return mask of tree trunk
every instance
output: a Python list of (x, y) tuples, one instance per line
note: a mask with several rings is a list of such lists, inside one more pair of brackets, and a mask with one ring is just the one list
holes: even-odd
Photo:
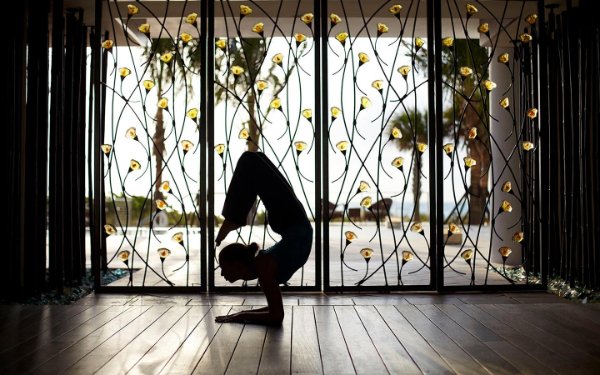
[(258, 151), (258, 142), (260, 135), (258, 123), (255, 116), (255, 109), (256, 99), (252, 91), (248, 96), (247, 102), (249, 115), (249, 121), (248, 119), (249, 128), (250, 140), (247, 141), (247, 146), (249, 151)]
[(417, 153), (417, 162), (413, 169), (413, 179), (412, 183), (413, 187), (414, 207), (414, 221), (421, 221), (420, 208), (420, 204), (421, 182), (421, 156)]
[(469, 142), (469, 150), (471, 157), (475, 158), (477, 164), (471, 170), (470, 184), (469, 191), (470, 196), (469, 215), (468, 221), (470, 225), (481, 225), (485, 223), (485, 213), (488, 194), (489, 167), (491, 162), (488, 150), (490, 146), (489, 133), (481, 124), (474, 109), (469, 105), (466, 110), (465, 118), (466, 132), (472, 127), (477, 125), (478, 134), (477, 139)]
[(154, 187), (154, 199), (164, 199), (162, 194), (159, 189), (162, 183), (163, 158), (164, 154), (164, 132), (165, 134), (163, 115), (163, 108), (158, 108), (155, 116), (156, 120), (155, 133), (154, 131), (153, 141), (154, 143), (152, 153), (155, 157), (155, 161), (156, 183)]

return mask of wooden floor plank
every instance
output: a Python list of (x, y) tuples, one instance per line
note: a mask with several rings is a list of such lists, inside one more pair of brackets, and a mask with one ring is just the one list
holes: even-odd
[(390, 305), (405, 304), (410, 303), (401, 295), (395, 295), (366, 295), (353, 297), (352, 299), (355, 305), (370, 305), (368, 306), (377, 305)]
[[(179, 347), (174, 354), (162, 368), (158, 369), (158, 373), (163, 374), (191, 374), (194, 370), (199, 362), (216, 334), (223, 325), (215, 322), (216, 317), (222, 315), (226, 315), (231, 312), (232, 306), (213, 306), (202, 320), (193, 330)], [(132, 371), (132, 373), (146, 373), (138, 371)]]
[(210, 308), (209, 306), (191, 306), (188, 311), (166, 334), (161, 337), (128, 372), (130, 374), (143, 374), (145, 375), (158, 374), (198, 325), (202, 323)]
[[(67, 319), (57, 318), (56, 320), (52, 319), (48, 321), (49, 329), (40, 329), (39, 334), (23, 340), (19, 339), (12, 348), (6, 350), (0, 353), (0, 369), (6, 367), (49, 343), (56, 338), (68, 332), (79, 328), (80, 324), (86, 324), (89, 320), (94, 318), (110, 307), (107, 306), (84, 306), (84, 310), (73, 316), (71, 316)], [(80, 309), (72, 309), (74, 313)]]
[(524, 319), (531, 324), (555, 336), (560, 338), (569, 345), (594, 358), (600, 367), (600, 361), (596, 358), (600, 358), (600, 341), (597, 340), (597, 337), (590, 337), (583, 332), (577, 329), (573, 326), (574, 320), (569, 317), (565, 317), (561, 319), (558, 319), (546, 310), (554, 305), (549, 303), (543, 308), (533, 312), (529, 310), (525, 305), (517, 310), (509, 310), (502, 308), (505, 312), (515, 314), (515, 311), (522, 320)]
[(572, 332), (577, 332), (578, 336), (583, 338), (598, 349), (600, 345), (597, 338), (600, 337), (600, 325), (582, 316), (580, 316), (575, 312), (581, 310), (581, 309), (574, 306), (565, 306), (565, 309), (556, 309), (556, 304), (542, 304), (537, 303), (533, 304), (528, 304), (521, 307), (524, 310), (534, 315), (545, 314), (550, 322)]
[(20, 374), (28, 372), (44, 364), (60, 353), (67, 350), (98, 330), (121, 314), (127, 313), (130, 308), (123, 306), (112, 306), (93, 318), (92, 320), (64, 334), (57, 337), (53, 337), (51, 341), (45, 343), (29, 354), (22, 357), (1, 370), (8, 373)]
[(314, 314), (312, 306), (293, 306), (292, 315), (292, 343), (291, 366), (291, 372), (295, 374), (314, 374), (323, 373), (322, 363), (320, 355), (318, 338)]
[(421, 374), (420, 370), (400, 342), (398, 341), (393, 333), (383, 320), (377, 311), (374, 306), (354, 306), (357, 312), (361, 321), (389, 372), (393, 374)]
[(264, 326), (249, 324), (245, 324), (239, 340), (236, 346), (226, 371), (226, 374), (234, 375), (243, 374), (256, 374), (259, 368), (268, 328)]
[(334, 308), (347, 346), (349, 351), (357, 374), (387, 374), (388, 370), (368, 334), (353, 306), (335, 306)]
[[(216, 333), (194, 370), (192, 374), (221, 374), (225, 373), (242, 332), (244, 328), (244, 324), (238, 323), (224, 323)], [(229, 313), (236, 313), (247, 308), (235, 305)]]
[[(580, 371), (583, 373), (590, 373), (587, 369), (600, 369), (597, 364), (597, 360), (582, 352), (573, 346), (572, 343), (543, 330), (521, 318), (519, 312), (516, 306), (508, 313), (497, 305), (478, 305), (489, 314), (495, 317), (501, 317), (504, 319), (510, 319), (510, 325), (514, 328), (522, 333), (535, 339), (539, 345), (544, 345), (566, 356), (571, 364), (571, 371), (575, 372)], [(572, 361), (576, 361), (579, 365), (572, 368)]]
[[(449, 337), (456, 343), (462, 347), (469, 355), (475, 359), (492, 374), (519, 374), (519, 370), (484, 344), (474, 336), (464, 329), (434, 305), (418, 305), (419, 310), (425, 315)], [(490, 341), (499, 340), (498, 336), (488, 330), (481, 334)]]
[(445, 360), (452, 367), (455, 372), (462, 374), (485, 374), (489, 372), (477, 362), (472, 357), (453, 341), (414, 306), (410, 305), (397, 305), (396, 308), (406, 319), (428, 342)]
[(553, 310), (556, 314), (563, 315), (567, 315), (575, 317), (579, 320), (584, 324), (588, 324), (592, 326), (594, 330), (600, 329), (600, 311), (596, 309), (592, 308), (592, 305), (586, 304), (575, 304), (570, 303), (566, 304), (558, 304), (554, 305)]
[[(136, 340), (144, 332), (149, 328), (154, 326), (169, 310), (170, 306), (154, 305), (136, 319), (123, 325), (118, 329), (114, 331), (112, 335), (90, 350), (71, 365), (62, 373), (75, 375), (86, 373), (94, 373), (110, 360), (118, 355), (121, 351), (125, 350), (136, 349), (131, 343)], [(76, 356), (69, 356), (70, 359)]]
[(333, 306), (313, 306), (320, 350), (324, 374), (355, 374), (355, 370), (340, 327), (338, 323), (336, 314)]
[[(152, 321), (144, 318), (144, 323), (149, 326), (124, 347), (119, 349), (117, 353), (111, 353), (104, 350), (98, 353), (99, 349), (93, 352), (87, 357), (96, 357), (96, 364), (106, 359), (106, 362), (97, 370), (96, 374), (119, 374), (124, 373), (131, 369), (156, 343), (165, 334), (187, 313), (190, 308), (189, 306), (173, 306), (156, 320)], [(82, 367), (86, 369), (90, 367), (82, 363)]]
[(33, 309), (24, 309), (20, 313), (13, 317), (11, 321), (6, 321), (0, 329), (0, 335), (3, 339), (0, 343), (0, 350), (5, 350), (19, 343), (22, 335), (26, 335), (30, 336), (36, 332), (41, 323), (52, 316), (52, 311), (51, 306), (33, 306)]
[(376, 306), (376, 310), (384, 320), (386, 324), (406, 350), (423, 373), (428, 374), (453, 374), (455, 373), (449, 365), (444, 360), (394, 306)]
[(128, 310), (122, 314), (115, 316), (112, 320), (59, 353), (35, 369), (35, 373), (46, 374), (53, 374), (63, 372), (104, 342), (137, 319), (151, 308), (150, 306), (140, 306)]
[(292, 337), (292, 306), (284, 306), (284, 319), (281, 327), (269, 327), (267, 333), (264, 344), (260, 361), (259, 374), (272, 375), (276, 375), (285, 374), (290, 372)]

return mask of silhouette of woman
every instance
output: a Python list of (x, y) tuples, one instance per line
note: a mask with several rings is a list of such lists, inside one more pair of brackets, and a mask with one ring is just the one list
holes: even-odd
[(215, 319), (218, 323), (231, 322), (243, 322), (270, 325), (280, 325), (284, 316), (281, 292), (279, 285), (287, 282), (295, 272), (305, 264), (311, 251), (313, 230), (305, 211), (290, 185), (276, 167), (262, 152), (244, 152), (237, 164), (226, 197), (222, 213), (225, 219), (217, 235), (215, 242), (218, 247), (229, 232), (245, 225), (247, 216), (258, 196), (262, 200), (267, 212), (268, 223), (273, 231), (281, 235), (281, 240), (271, 247), (260, 252), (256, 243), (248, 245), (233, 243), (222, 249), (219, 255), (219, 263), (222, 270), (221, 275), (229, 282), (258, 279), (261, 288), (266, 297), (268, 306), (260, 309), (243, 311), (235, 314), (220, 316)]

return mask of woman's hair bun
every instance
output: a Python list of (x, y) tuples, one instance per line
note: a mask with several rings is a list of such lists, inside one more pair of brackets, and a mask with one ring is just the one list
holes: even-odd
[(248, 245), (248, 250), (254, 252), (256, 252), (259, 248), (258, 244), (254, 242), (252, 242), (252, 243)]

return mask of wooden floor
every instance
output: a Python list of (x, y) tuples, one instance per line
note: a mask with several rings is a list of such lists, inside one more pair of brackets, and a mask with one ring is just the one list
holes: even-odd
[(544, 293), (512, 293), (508, 294), (415, 294), (337, 295), (309, 294), (285, 296), (285, 319), (282, 328), (269, 328), (251, 325), (214, 323), (215, 316), (263, 305), (265, 301), (261, 295), (233, 295), (189, 296), (109, 295), (89, 296), (70, 306), (40, 306), (0, 305), (0, 373), (69, 374), (193, 374), (280, 374), (293, 373), (316, 374), (421, 374), (600, 374), (600, 305), (581, 305)]

